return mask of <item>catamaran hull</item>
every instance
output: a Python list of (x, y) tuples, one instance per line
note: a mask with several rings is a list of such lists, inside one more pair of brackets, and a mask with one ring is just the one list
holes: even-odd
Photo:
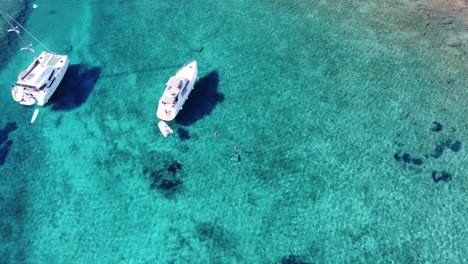
[[(18, 78), (18, 82), (13, 86), (12, 91), (12, 96), (14, 100), (20, 104), (29, 106), (36, 104), (42, 106), (46, 104), (57, 89), (64, 77), (67, 70), (69, 66), (69, 60), (67, 56), (55, 55), (51, 53), (43, 52), (39, 58), (40, 60), (47, 56), (56, 56), (60, 62), (57, 62), (57, 66), (53, 67), (52, 74), (48, 77), (47, 82), (42, 83), (38, 85), (45, 87), (39, 90), (37, 86), (29, 87), (24, 87), (25, 84), (19, 83), (26, 77), (20, 75), (25, 73), (21, 73)], [(35, 61), (31, 64), (30, 68), (39, 67), (45, 67)], [(46, 62), (41, 61), (42, 64)]]
[(45, 94), (42, 101), (38, 100), (38, 105), (42, 106), (47, 103), (57, 89), (64, 77), (67, 70), (69, 66), (69, 61), (68, 57), (67, 57), (63, 67), (61, 68), (60, 72), (58, 72), (53, 82), (50, 86), (50, 88)]

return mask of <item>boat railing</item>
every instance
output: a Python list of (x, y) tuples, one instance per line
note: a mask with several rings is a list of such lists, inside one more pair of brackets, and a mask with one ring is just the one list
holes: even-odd
[(18, 79), (19, 79), (23, 80), (26, 76), (27, 77), (29, 73), (33, 71), (35, 67), (39, 65), (40, 63), (38, 59), (35, 59), (34, 63), (31, 64), (27, 69), (23, 71), (18, 75)]
[(39, 89), (35, 86), (24, 84), (19, 83), (15, 83), (16, 84), (13, 86), (17, 87), (22, 87), (24, 89), (34, 90), (38, 90)]

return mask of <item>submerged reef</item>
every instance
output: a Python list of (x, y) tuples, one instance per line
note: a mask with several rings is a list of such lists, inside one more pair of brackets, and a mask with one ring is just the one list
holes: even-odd
[(460, 151), (461, 147), (461, 142), (458, 140), (457, 139), (454, 143), (453, 142), (449, 148), (451, 149), (451, 151), (455, 152), (455, 153)]
[(438, 132), (442, 131), (443, 127), (442, 124), (436, 121), (433, 122), (434, 126), (431, 130), (433, 132)]
[(167, 198), (173, 198), (175, 194), (180, 191), (183, 183), (178, 172), (178, 171), (182, 170), (182, 164), (176, 161), (173, 161), (168, 164), (166, 164), (166, 168), (153, 171), (147, 168), (143, 168), (143, 174), (148, 175), (148, 173), (151, 180), (150, 189), (154, 189), (159, 191), (161, 193)]
[(295, 255), (289, 255), (282, 258), (280, 263), (283, 264), (310, 264), (310, 262), (304, 261), (302, 257)]
[(451, 150), (456, 153), (456, 152), (460, 152), (462, 143), (459, 140), (453, 141), (450, 139), (446, 140), (446, 141), (438, 143), (435, 147), (432, 155), (431, 156), (437, 159), (438, 158), (440, 158), (443, 154), (446, 148), (450, 149)]
[(446, 182), (451, 180), (452, 179), (452, 175), (451, 174), (444, 171), (441, 172), (439, 176), (438, 174), (439, 174), (436, 170), (432, 171), (432, 178), (435, 183), (439, 183), (437, 182), (442, 181)]
[(422, 165), (424, 162), (425, 161), (421, 158), (415, 158), (410, 155), (411, 154), (405, 153), (401, 154), (401, 151), (399, 151), (394, 154), (394, 159), (398, 161), (400, 161), (407, 164), (412, 164), (418, 166)]
[[(433, 150), (429, 153), (410, 154), (408, 153), (402, 152), (401, 147), (402, 149), (403, 145), (399, 143), (397, 145), (399, 149), (394, 153), (393, 158), (398, 162), (400, 162), (405, 165), (405, 168), (411, 169), (415, 169), (414, 165), (415, 166), (420, 166), (424, 164), (425, 159), (431, 159), (429, 158), (437, 159), (441, 158), (447, 150), (457, 153), (462, 149), (462, 142), (459, 140), (455, 140), (451, 138), (446, 138), (446, 139), (436, 142)], [(442, 170), (441, 174), (434, 170), (432, 170), (431, 177), (435, 183), (442, 181), (446, 182), (452, 180), (452, 174)], [(443, 126), (441, 122), (434, 121), (431, 131), (437, 133), (443, 131)], [(452, 128), (452, 132), (456, 132), (456, 128)]]
[(233, 234), (228, 231), (222, 226), (215, 223), (207, 222), (203, 222), (201, 223), (197, 223), (195, 227), (196, 236), (200, 242), (204, 243), (210, 247), (214, 248), (230, 255), (234, 255), (238, 254), (234, 251), (237, 249), (239, 243), (234, 234)]
[(178, 163), (180, 162), (174, 161), (168, 166), (167, 171), (173, 174), (174, 177), (177, 171), (182, 169), (182, 164)]

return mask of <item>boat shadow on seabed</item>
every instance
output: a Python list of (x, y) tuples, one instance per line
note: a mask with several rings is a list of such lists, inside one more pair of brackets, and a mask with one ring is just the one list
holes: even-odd
[(216, 107), (216, 105), (224, 100), (224, 95), (218, 92), (219, 76), (217, 71), (212, 71), (207, 75), (199, 79), (195, 84), (194, 90), (190, 94), (188, 99), (184, 105), (183, 108), (177, 116), (176, 121), (177, 124), (185, 126), (189, 126), (195, 123), (200, 120), (204, 117), (211, 114), (212, 110)]
[(87, 99), (94, 88), (96, 83), (100, 76), (101, 72), (101, 67), (96, 67), (90, 68), (89, 65), (83, 64), (76, 64), (70, 66), (67, 71), (62, 82), (50, 100), (52, 106), (52, 110), (59, 111), (66, 111), (74, 109), (82, 105)]

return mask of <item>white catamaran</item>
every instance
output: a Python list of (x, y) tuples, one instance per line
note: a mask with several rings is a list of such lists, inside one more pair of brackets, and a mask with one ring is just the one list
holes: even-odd
[(192, 62), (183, 67), (173, 76), (167, 81), (165, 90), (162, 96), (159, 101), (157, 112), (156, 114), (158, 118), (165, 121), (169, 121), (173, 120), (181, 109), (188, 97), (191, 91), (194, 87), (198, 74), (197, 65), (197, 61), (192, 61)]
[[(23, 105), (32, 105), (36, 104), (42, 106), (47, 103), (50, 98), (56, 90), (62, 80), (69, 65), (69, 60), (67, 55), (59, 55), (52, 52), (43, 44), (14, 19), (4, 11), (0, 9), (0, 13), (8, 23), (11, 28), (7, 30), (16, 34), (24, 45), (24, 47), (20, 50), (26, 50), (30, 51), (34, 58), (34, 59), (30, 66), (23, 71), (18, 75), (17, 82), (13, 85), (11, 90), (13, 99), (17, 102)], [(31, 44), (27, 44), (20, 34), (19, 28), (25, 32), (41, 45), (46, 51), (43, 51), (37, 58)]]

